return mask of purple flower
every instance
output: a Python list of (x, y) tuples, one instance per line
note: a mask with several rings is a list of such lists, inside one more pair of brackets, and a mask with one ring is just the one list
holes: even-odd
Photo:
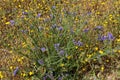
[(107, 36), (102, 35), (104, 36), (98, 35), (98, 40), (102, 41), (107, 40)]
[(11, 25), (13, 26), (15, 23), (15, 21), (14, 20), (10, 20)]
[(17, 66), (13, 73), (13, 76), (16, 76), (17, 72), (18, 74), (19, 68)]
[(92, 14), (92, 12), (88, 12), (87, 14), (88, 16)]
[(95, 29), (102, 30), (104, 28), (101, 26), (96, 26)]
[(58, 80), (62, 80), (62, 76), (61, 75), (58, 79)]
[(108, 40), (113, 40), (114, 38), (112, 34), (112, 33), (109, 32), (107, 36), (108, 38)]
[(54, 44), (55, 51), (56, 49), (58, 52), (60, 44), (61, 43), (58, 43)]
[(22, 12), (23, 15), (27, 15), (29, 13), (26, 12)]
[(58, 30), (61, 31), (63, 30), (63, 27), (59, 27)]
[(89, 31), (89, 28), (87, 28), (82, 31), (87, 32)]
[(101, 36), (101, 39), (102, 41), (107, 40), (107, 36)]
[(45, 46), (44, 48), (43, 46), (41, 49), (42, 52), (45, 52), (46, 50)]
[(47, 80), (47, 76), (45, 76), (44, 75), (43, 80)]
[(53, 9), (57, 8), (55, 7), (57, 6), (52, 6)]
[(54, 18), (53, 14), (50, 14), (50, 18), (53, 19)]
[(60, 50), (59, 55), (62, 56), (64, 55), (65, 51), (64, 50)]
[(38, 60), (38, 63), (41, 65), (45, 64), (43, 63), (45, 62), (41, 59), (42, 60)]
[(41, 13), (38, 13), (37, 15), (38, 19), (41, 15)]
[(83, 42), (79, 41), (77, 41), (73, 40), (74, 45), (81, 46), (83, 45)]
[(54, 25), (53, 24), (51, 28), (54, 29), (58, 26), (55, 24)]

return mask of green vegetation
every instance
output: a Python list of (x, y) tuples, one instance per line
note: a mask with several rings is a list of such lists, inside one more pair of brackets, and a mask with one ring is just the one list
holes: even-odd
[(120, 75), (120, 44), (120, 0), (0, 0), (0, 14), (1, 18), (0, 25), (0, 78), (2, 80), (60, 80), (109, 80), (113, 78), (112, 80), (118, 80)]

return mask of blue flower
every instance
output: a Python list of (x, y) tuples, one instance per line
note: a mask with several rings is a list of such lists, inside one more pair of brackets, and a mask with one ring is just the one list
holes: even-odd
[(41, 65), (45, 64), (43, 63), (45, 62), (41, 59), (37, 61), (39, 62), (38, 63)]
[(82, 31), (87, 32), (89, 31), (89, 28), (87, 28)]
[(74, 45), (81, 46), (83, 45), (83, 42), (79, 41), (77, 41), (73, 40)]
[(41, 13), (38, 13), (37, 15), (38, 19), (41, 15)]
[(41, 49), (42, 52), (45, 52), (46, 50), (45, 46), (44, 48), (43, 46)]
[(78, 41), (77, 44), (78, 46), (82, 46), (84, 44), (80, 41)]
[(59, 27), (58, 30), (61, 31), (63, 30), (63, 27)]
[(60, 50), (59, 55), (62, 56), (64, 55), (65, 51), (64, 50)]
[(58, 76), (58, 80), (62, 80), (63, 79), (61, 75), (59, 78)]
[(22, 12), (23, 15), (27, 15), (29, 13), (26, 12)]
[(107, 40), (107, 36), (103, 35), (103, 36), (98, 35), (98, 40), (103, 41)]
[(55, 24), (50, 27), (53, 29), (54, 29), (58, 26)]
[(112, 33), (109, 32), (107, 36), (108, 38), (108, 40), (113, 40), (114, 38), (112, 34)]
[(15, 23), (15, 21), (14, 20), (10, 20), (10, 24), (13, 26)]
[(101, 26), (96, 26), (95, 29), (102, 30), (103, 30), (103, 27)]
[(19, 68), (17, 66), (13, 73), (13, 76), (16, 76), (17, 72), (18, 74)]
[(107, 40), (107, 36), (101, 36), (101, 39), (102, 41)]
[(57, 8), (55, 7), (57, 6), (52, 6), (53, 9)]
[(56, 51), (60, 51), (59, 50), (60, 43), (56, 43), (55, 45), (54, 43), (54, 47)]

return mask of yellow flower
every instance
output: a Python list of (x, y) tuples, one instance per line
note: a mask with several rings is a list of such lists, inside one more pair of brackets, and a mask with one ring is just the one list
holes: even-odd
[(30, 71), (29, 74), (30, 76), (34, 74), (34, 72)]
[(68, 61), (70, 58), (71, 60), (71, 56), (67, 56)]
[(3, 77), (1, 70), (0, 73), (0, 79), (4, 78)]
[(93, 48), (97, 51), (98, 51), (98, 47)]
[(118, 53), (120, 53), (120, 50), (118, 50)]
[(104, 70), (104, 66), (102, 66), (101, 69), (102, 73)]
[(21, 73), (21, 76), (25, 77), (27, 75), (25, 73)]
[(118, 41), (116, 42), (120, 42), (120, 38), (116, 40)]
[(64, 66), (63, 62), (60, 66), (63, 67), (64, 67)]
[(74, 47), (77, 49), (78, 49), (78, 46)]
[(5, 24), (10, 24), (10, 22), (6, 22)]
[(101, 50), (98, 52), (101, 54), (105, 53)]
[(109, 62), (109, 60), (106, 60), (106, 62)]
[(13, 68), (13, 66), (10, 66), (10, 70), (14, 69)]
[(30, 31), (31, 33), (35, 31), (33, 30)]
[(21, 59), (18, 58), (17, 61), (20, 62), (21, 62)]

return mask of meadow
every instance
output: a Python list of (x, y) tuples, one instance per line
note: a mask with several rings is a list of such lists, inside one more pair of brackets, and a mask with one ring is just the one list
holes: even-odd
[(0, 0), (0, 80), (120, 80), (120, 0)]

